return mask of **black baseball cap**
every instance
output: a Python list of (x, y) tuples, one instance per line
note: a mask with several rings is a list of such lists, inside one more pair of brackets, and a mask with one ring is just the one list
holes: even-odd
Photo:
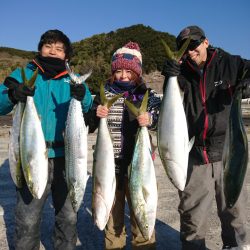
[(192, 41), (193, 40), (200, 40), (205, 38), (206, 37), (204, 32), (200, 27), (196, 26), (189, 26), (185, 28), (179, 33), (179, 34), (176, 39), (176, 44), (178, 49), (180, 49), (180, 48), (183, 43), (183, 41), (190, 37)]

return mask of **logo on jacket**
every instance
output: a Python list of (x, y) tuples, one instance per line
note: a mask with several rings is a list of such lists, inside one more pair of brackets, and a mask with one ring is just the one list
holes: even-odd
[(223, 82), (221, 79), (220, 81), (215, 81), (214, 83), (215, 88), (216, 87), (222, 84)]
[(70, 83), (70, 79), (64, 79), (64, 82), (69, 83)]

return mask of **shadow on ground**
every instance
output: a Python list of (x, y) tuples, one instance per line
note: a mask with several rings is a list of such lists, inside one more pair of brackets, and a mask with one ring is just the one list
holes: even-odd
[[(79, 250), (85, 249), (90, 250), (101, 250), (104, 246), (104, 233), (97, 228), (93, 223), (91, 212), (91, 200), (92, 180), (91, 176), (87, 183), (86, 189), (82, 205), (79, 210), (77, 227), (78, 231), (78, 240), (76, 249)], [(0, 178), (1, 182), (0, 187), (1, 192), (0, 195), (0, 205), (2, 208), (3, 217), (6, 228), (6, 236), (10, 250), (14, 249), (13, 246), (14, 224), (14, 212), (16, 200), (15, 190), (15, 186), (11, 178), (9, 170), (8, 160), (6, 160), (0, 168)], [(179, 236), (179, 232), (157, 219), (155, 228), (156, 228), (157, 249), (174, 250), (180, 249)], [(51, 238), (53, 233), (54, 217), (54, 210), (52, 204), (51, 197), (49, 196), (45, 205), (41, 225), (41, 242), (45, 250), (53, 250)], [(131, 238), (128, 207), (126, 207), (125, 223), (128, 235), (127, 242), (127, 249), (131, 248), (130, 244)]]

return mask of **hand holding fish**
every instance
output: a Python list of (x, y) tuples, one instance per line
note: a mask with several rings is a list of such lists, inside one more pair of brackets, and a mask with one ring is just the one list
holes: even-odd
[(32, 88), (23, 83), (19, 83), (17, 80), (11, 77), (7, 77), (4, 83), (8, 88), (8, 94), (11, 99), (11, 101), (15, 104), (19, 102), (21, 102), (25, 103), (27, 99), (27, 96), (34, 96), (35, 92), (35, 87)]
[(71, 84), (70, 87), (70, 92), (71, 96), (75, 98), (76, 100), (81, 101), (82, 101), (85, 95), (86, 90), (84, 85), (82, 84)]
[(96, 113), (97, 117), (102, 118), (104, 118), (108, 116), (109, 109), (105, 106), (103, 105), (99, 105), (97, 108)]
[(150, 113), (146, 112), (145, 112), (141, 114), (137, 117), (137, 120), (139, 124), (140, 127), (146, 127), (150, 125), (151, 125), (151, 117)]
[(167, 59), (165, 63), (163, 69), (163, 74), (168, 77), (175, 76), (181, 75), (180, 74), (180, 62), (176, 62), (178, 61), (171, 59)]

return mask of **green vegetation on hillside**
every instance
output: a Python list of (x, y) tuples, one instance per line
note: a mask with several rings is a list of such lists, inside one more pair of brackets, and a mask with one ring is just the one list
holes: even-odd
[[(94, 70), (91, 76), (87, 81), (90, 88), (93, 92), (97, 91), (96, 87), (102, 82), (105, 82), (110, 76), (111, 71), (110, 70), (111, 59), (113, 52), (130, 41), (137, 42), (140, 46), (143, 59), (143, 73), (149, 73), (156, 70), (161, 71), (165, 57), (164, 47), (161, 42), (161, 38), (170, 46), (171, 50), (175, 50), (175, 37), (165, 32), (156, 31), (150, 27), (139, 24), (106, 33), (98, 34), (86, 39), (73, 43), (74, 53), (70, 63), (75, 72), (78, 72), (82, 74), (90, 69)], [(18, 66), (23, 66), (34, 57), (35, 52), (30, 52), (7, 48), (0, 48), (0, 81), (2, 81), (12, 70)]]

